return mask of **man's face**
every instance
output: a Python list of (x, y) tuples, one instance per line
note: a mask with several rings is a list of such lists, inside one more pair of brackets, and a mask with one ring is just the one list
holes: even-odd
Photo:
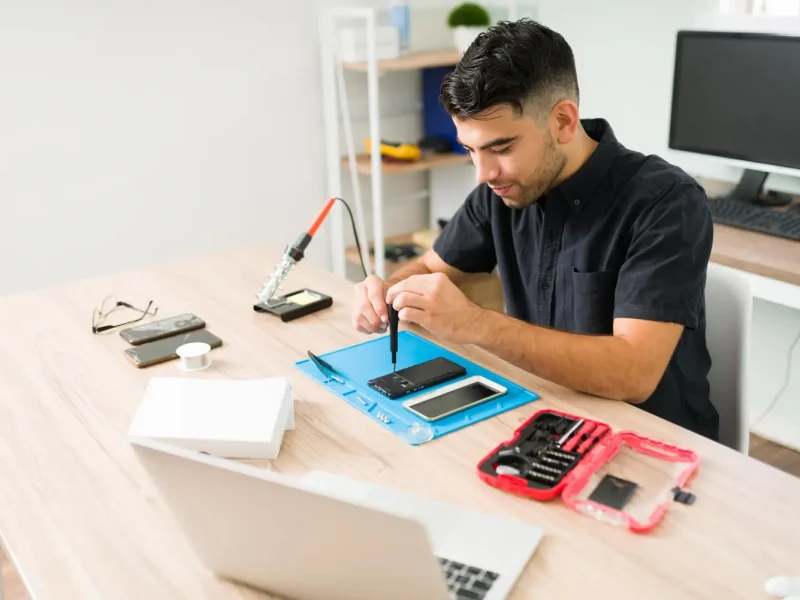
[(497, 107), (488, 109), (475, 118), (462, 120), (454, 119), (459, 141), (470, 153), (477, 172), (478, 183), (486, 183), (510, 208), (524, 208), (531, 205), (550, 189), (566, 163), (566, 156), (558, 149), (547, 124), (539, 126), (532, 116), (515, 112), (508, 104)]

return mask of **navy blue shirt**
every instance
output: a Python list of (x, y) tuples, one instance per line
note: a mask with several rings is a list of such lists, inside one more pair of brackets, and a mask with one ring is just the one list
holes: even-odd
[(581, 121), (588, 135), (600, 143), (588, 160), (575, 174), (526, 209), (511, 209), (485, 183), (476, 187), (436, 239), (433, 249), (450, 265), (464, 272), (491, 272), (497, 267), (503, 285), (507, 315), (533, 324), (581, 334), (612, 334), (615, 317), (679, 323), (685, 327), (660, 383), (650, 398), (637, 406), (657, 416), (716, 440), (718, 436), (718, 414), (711, 402), (707, 376), (711, 362), (705, 339), (705, 279), (713, 238), (713, 225), (704, 189), (684, 171), (656, 156), (648, 156), (628, 149), (619, 143), (605, 119)]

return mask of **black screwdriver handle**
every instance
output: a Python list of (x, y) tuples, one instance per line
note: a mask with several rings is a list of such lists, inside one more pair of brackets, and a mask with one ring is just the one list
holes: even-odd
[(389, 314), (390, 347), (394, 363), (398, 349), (398, 334), (399, 318), (397, 310), (391, 305), (388, 306)]

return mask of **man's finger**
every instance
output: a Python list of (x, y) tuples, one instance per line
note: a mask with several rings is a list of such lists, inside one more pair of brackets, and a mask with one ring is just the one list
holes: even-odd
[(359, 317), (361, 319), (372, 327), (377, 328), (381, 327), (381, 321), (368, 302), (367, 302), (360, 306), (361, 311)]
[(370, 299), (368, 290), (364, 289), (361, 293), (361, 297), (358, 306), (358, 310), (365, 319), (375, 327), (379, 327), (381, 324), (381, 318), (376, 312)]
[(381, 330), (381, 326), (379, 321), (375, 324), (371, 323), (362, 313), (356, 320), (356, 328), (360, 330), (364, 330), (365, 333), (376, 333)]
[(400, 321), (417, 324), (423, 326), (426, 320), (426, 312), (417, 308), (407, 306), (398, 311), (398, 317)]
[(385, 323), (388, 322), (388, 310), (385, 298), (384, 297), (384, 286), (380, 285), (372, 285), (367, 291), (368, 298), (374, 313), (379, 322)]
[(395, 309), (399, 311), (406, 307), (417, 308), (425, 311), (428, 307), (429, 303), (428, 297), (409, 292), (400, 292), (395, 298), (392, 304)]
[(420, 275), (413, 275), (401, 281), (389, 288), (386, 300), (389, 304), (393, 304), (395, 298), (402, 292), (407, 292), (420, 295), (424, 295), (430, 292), (434, 286), (436, 274), (422, 274)]

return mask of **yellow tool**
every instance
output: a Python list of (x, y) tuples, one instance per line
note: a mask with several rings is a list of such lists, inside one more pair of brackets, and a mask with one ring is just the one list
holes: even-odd
[[(415, 161), (421, 159), (421, 150), (418, 145), (410, 144), (405, 144), (397, 142), (390, 142), (382, 140), (380, 146), (380, 151), (382, 156), (391, 159), (407, 161)], [(371, 140), (367, 137), (365, 144), (367, 153), (371, 153)]]

